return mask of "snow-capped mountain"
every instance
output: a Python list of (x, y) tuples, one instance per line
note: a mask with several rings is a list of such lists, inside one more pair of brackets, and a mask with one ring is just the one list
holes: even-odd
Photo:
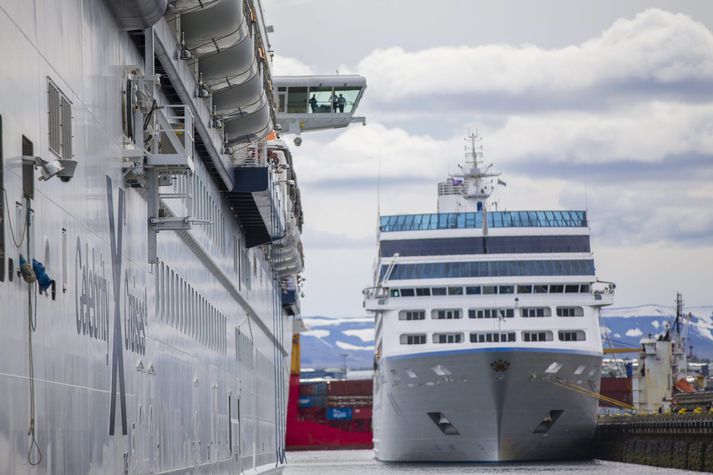
[[(602, 335), (604, 339), (604, 346), (626, 346), (637, 347), (641, 338), (650, 335), (655, 336), (665, 332), (666, 326), (672, 324), (675, 314), (675, 306), (651, 305), (644, 305), (633, 307), (622, 307), (604, 308), (602, 312)], [(684, 307), (684, 314), (692, 314), (688, 326), (688, 335), (687, 346), (693, 346), (693, 352), (697, 357), (713, 359), (713, 306), (703, 306), (699, 307)], [(607, 344), (609, 339), (612, 344)]]
[(302, 367), (315, 369), (340, 368), (344, 361), (342, 355), (347, 354), (347, 364), (350, 369), (364, 369), (373, 367), (374, 339), (374, 323), (372, 317), (348, 318), (334, 318), (318, 316), (316, 317), (304, 317), (304, 321), (309, 330), (301, 334), (301, 351)]
[[(347, 354), (347, 363), (350, 369), (360, 369), (371, 368), (373, 363), (374, 341), (373, 319), (369, 317), (349, 318), (334, 318), (320, 316), (303, 318), (309, 330), (301, 334), (302, 368), (324, 369), (329, 368), (340, 368), (343, 363), (342, 355)], [(602, 313), (602, 334), (604, 338), (604, 346), (629, 347), (638, 347), (640, 339), (649, 335), (655, 336), (664, 332), (667, 324), (672, 324), (676, 307), (659, 305), (641, 305), (643, 306), (605, 308)], [(688, 345), (693, 345), (693, 353), (700, 358), (708, 358), (713, 360), (713, 305), (700, 307), (686, 307), (684, 312), (692, 314), (688, 328)]]

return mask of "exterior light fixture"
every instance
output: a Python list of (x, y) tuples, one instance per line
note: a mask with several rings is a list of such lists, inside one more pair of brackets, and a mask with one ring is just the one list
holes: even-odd
[(33, 165), (36, 168), (41, 168), (41, 175), (40, 180), (46, 181), (62, 172), (64, 168), (58, 159), (47, 160), (39, 156), (23, 156), (22, 158), (23, 164)]

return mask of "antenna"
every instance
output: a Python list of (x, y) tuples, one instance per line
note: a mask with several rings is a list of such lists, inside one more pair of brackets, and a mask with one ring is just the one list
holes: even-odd
[[(472, 159), (472, 166), (477, 167), (479, 163), (479, 158), (483, 156), (483, 149), (482, 140), (476, 128), (475, 134), (468, 128), (468, 136), (464, 139), (466, 143), (464, 149), (465, 147), (465, 153), (466, 163), (468, 163), (468, 159)], [(477, 148), (476, 146), (476, 141), (480, 142)]]
[(584, 183), (585, 205), (585, 210), (588, 214), (589, 213), (588, 204), (588, 174), (587, 163), (585, 160), (584, 165)]
[(377, 219), (381, 218), (380, 217), (380, 199), (381, 177), (381, 147), (379, 147), (377, 158)]

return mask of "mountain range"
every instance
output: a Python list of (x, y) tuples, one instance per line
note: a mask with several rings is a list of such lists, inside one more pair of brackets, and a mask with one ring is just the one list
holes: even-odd
[[(309, 330), (301, 334), (302, 367), (316, 369), (341, 368), (346, 354), (347, 366), (351, 369), (366, 369), (372, 367), (374, 347), (374, 329), (372, 317), (336, 318), (324, 316), (302, 317)], [(621, 307), (605, 308), (602, 312), (601, 328), (605, 346), (626, 347), (638, 347), (640, 339), (649, 335), (655, 336), (664, 332), (673, 321), (675, 307), (650, 304), (632, 307)], [(693, 354), (699, 358), (713, 359), (713, 305), (685, 308), (686, 314), (690, 313), (691, 317), (688, 323), (688, 337), (687, 346), (692, 346)]]

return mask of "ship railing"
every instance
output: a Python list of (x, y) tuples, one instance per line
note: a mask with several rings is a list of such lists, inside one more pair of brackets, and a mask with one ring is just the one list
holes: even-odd
[(593, 283), (591, 288), (592, 290), (591, 292), (596, 300), (602, 300), (603, 296), (614, 296), (615, 292), (616, 285), (612, 282), (602, 281), (597, 281)]
[(194, 117), (189, 107), (181, 104), (165, 105), (153, 111), (153, 118), (155, 132), (147, 156), (147, 167), (157, 168), (160, 173), (182, 174), (192, 172), (194, 167)]
[(366, 299), (377, 299), (388, 298), (389, 294), (388, 293), (388, 289), (383, 287), (367, 287), (362, 292)]

